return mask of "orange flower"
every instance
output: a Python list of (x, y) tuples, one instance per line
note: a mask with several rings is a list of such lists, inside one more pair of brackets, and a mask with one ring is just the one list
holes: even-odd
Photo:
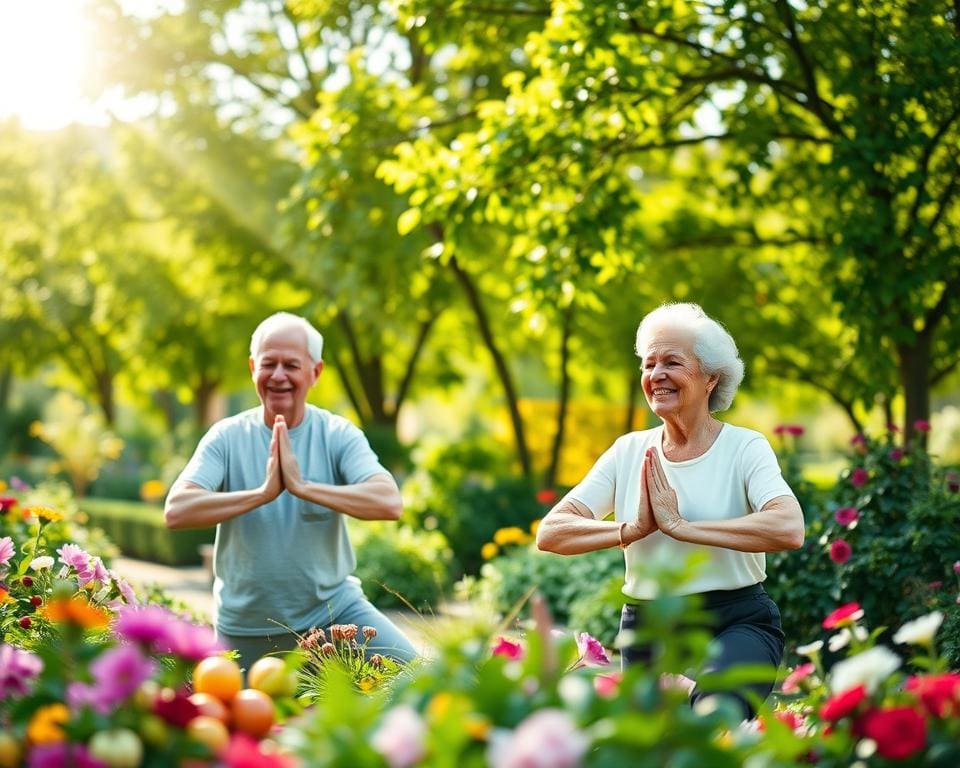
[(66, 735), (61, 726), (69, 721), (69, 710), (65, 704), (58, 702), (38, 708), (27, 725), (27, 739), (34, 744), (43, 744), (62, 742)]
[(86, 629), (106, 627), (110, 621), (110, 615), (103, 609), (90, 604), (84, 597), (75, 597), (70, 599), (64, 598), (56, 598), (49, 601), (40, 611), (41, 615), (53, 622), (68, 622), (76, 624)]
[(35, 516), (41, 520), (49, 522), (56, 522), (64, 519), (64, 515), (60, 512), (51, 508), (42, 506), (32, 506), (24, 509), (24, 517)]

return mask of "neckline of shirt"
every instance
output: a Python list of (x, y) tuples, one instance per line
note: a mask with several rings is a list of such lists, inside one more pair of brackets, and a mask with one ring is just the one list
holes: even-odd
[(659, 428), (655, 445), (661, 458), (667, 465), (675, 467), (680, 467), (692, 465), (705, 459), (715, 450), (723, 437), (728, 431), (726, 423), (721, 423), (721, 427), (711, 445), (701, 455), (688, 459), (679, 461), (671, 460), (665, 456), (662, 446), (664, 428), (663, 424)]

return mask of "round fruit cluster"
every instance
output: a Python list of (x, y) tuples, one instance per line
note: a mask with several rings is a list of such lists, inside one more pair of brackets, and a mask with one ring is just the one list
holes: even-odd
[(270, 656), (259, 658), (247, 672), (247, 687), (243, 688), (243, 675), (238, 662), (224, 656), (210, 656), (199, 662), (193, 672), (193, 693), (188, 697), (200, 712), (186, 725), (187, 732), (195, 740), (206, 745), (216, 754), (225, 749), (230, 740), (230, 732), (241, 732), (258, 739), (264, 737), (273, 727), (275, 720), (274, 697), (291, 697), (297, 691), (297, 675), (295, 670), (289, 669), (282, 659)]

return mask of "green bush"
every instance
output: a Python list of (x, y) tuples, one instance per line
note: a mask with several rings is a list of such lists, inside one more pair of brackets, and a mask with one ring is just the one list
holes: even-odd
[(438, 605), (449, 582), (449, 569), (452, 555), (443, 536), (436, 532), (422, 532), (394, 524), (365, 523), (351, 527), (351, 536), (356, 552), (358, 565), (355, 574), (362, 581), (364, 593), (379, 608), (411, 607), (431, 613)]
[(213, 543), (215, 528), (180, 530), (168, 530), (164, 523), (162, 508), (158, 505), (125, 500), (83, 498), (78, 502), (81, 510), (88, 516), (91, 524), (103, 529), (124, 555), (171, 565), (194, 565), (202, 563), (198, 548), (203, 544)]
[[(825, 504), (807, 510), (807, 537), (802, 550), (769, 555), (767, 589), (780, 605), (789, 648), (815, 640), (810, 634), (837, 605), (847, 602), (860, 602), (869, 624), (891, 633), (919, 613), (941, 609), (948, 617), (940, 634), (953, 664), (960, 662), (960, 622), (955, 615), (956, 581), (952, 566), (960, 557), (960, 496), (921, 446), (897, 446), (893, 432), (879, 439), (859, 436), (854, 440), (849, 467), (843, 471)], [(842, 540), (852, 550), (847, 562), (835, 562), (830, 547), (842, 547)], [(837, 518), (837, 510), (856, 510), (857, 521), (845, 524)]]
[(533, 589), (543, 596), (556, 622), (580, 631), (586, 631), (611, 645), (619, 626), (619, 612), (602, 598), (611, 580), (618, 579), (622, 585), (624, 570), (623, 553), (616, 548), (569, 556), (540, 551), (532, 544), (526, 547), (517, 547), (485, 564), (477, 581), (464, 583), (469, 595), (489, 604), (497, 613), (506, 615), (516, 608)]

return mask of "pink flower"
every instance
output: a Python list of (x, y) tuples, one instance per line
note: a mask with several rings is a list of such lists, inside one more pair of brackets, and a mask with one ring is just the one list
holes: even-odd
[(836, 694), (825, 702), (820, 711), (821, 719), (834, 722), (852, 713), (866, 697), (866, 687), (861, 684)]
[(863, 612), (859, 603), (851, 602), (839, 607), (830, 614), (823, 621), (821, 626), (825, 629), (832, 629), (841, 626), (845, 626), (853, 624), (863, 616)]
[(955, 715), (960, 715), (960, 674), (954, 673), (948, 673), (937, 675), (912, 676), (908, 678), (905, 685), (905, 690), (912, 693), (919, 698), (927, 712), (936, 717), (943, 718)]
[(17, 504), (17, 498), (10, 496), (0, 496), (0, 513), (6, 513)]
[(786, 428), (787, 432), (793, 436), (798, 437), (803, 435), (805, 431), (804, 427), (800, 425), (787, 425)]
[(888, 453), (889, 460), (895, 463), (899, 463), (903, 459), (904, 455), (904, 451), (899, 448), (892, 448)]
[(782, 686), (783, 693), (792, 693), (800, 690), (800, 682), (811, 675), (815, 671), (816, 667), (813, 663), (808, 662), (799, 665), (785, 677)]
[(148, 605), (138, 606), (132, 605), (119, 608), (114, 628), (115, 633), (120, 637), (133, 642), (141, 643), (153, 649), (168, 642), (168, 628), (175, 622), (180, 620), (173, 613), (159, 605)]
[(773, 432), (774, 434), (779, 436), (785, 434), (787, 430), (786, 425), (781, 424), (774, 427)]
[(593, 682), (596, 693), (603, 698), (615, 698), (619, 692), (619, 686), (623, 676), (619, 673), (605, 673), (594, 676)]
[(604, 666), (610, 664), (610, 660), (602, 644), (586, 632), (582, 632), (576, 635), (576, 640), (580, 656), (580, 661), (587, 666)]
[(419, 762), (426, 754), (426, 743), (427, 728), (419, 713), (409, 705), (400, 705), (389, 710), (370, 742), (374, 750), (384, 757), (390, 768), (409, 768)]
[(845, 527), (858, 520), (859, 518), (859, 514), (856, 508), (850, 507), (844, 507), (836, 510), (834, 517), (837, 524)]
[(43, 670), (43, 663), (41, 659), (29, 651), (22, 650), (3, 643), (0, 647), (0, 702), (12, 696), (22, 696), (28, 692), (31, 680)]
[(536, 497), (537, 502), (544, 504), (555, 504), (559, 497), (558, 494), (553, 488), (545, 488), (537, 492)]
[(954, 573), (959, 574), (960, 574), (960, 559), (953, 564), (953, 569)]
[(589, 739), (578, 728), (571, 716), (565, 711), (553, 708), (544, 708), (533, 713), (520, 723), (509, 738), (491, 744), (488, 763), (494, 768), (576, 768), (589, 747)]
[(102, 698), (116, 703), (133, 694), (144, 680), (152, 676), (157, 668), (156, 662), (144, 655), (136, 645), (120, 645), (104, 652), (90, 664), (90, 670)]
[(877, 752), (883, 757), (894, 760), (903, 760), (924, 748), (926, 741), (926, 724), (923, 716), (911, 707), (894, 707), (888, 709), (870, 710), (859, 718), (857, 722), (858, 730), (866, 737), (874, 740), (877, 744)]
[(849, 439), (852, 446), (863, 445), (866, 443), (866, 437), (863, 433), (858, 433)]
[(842, 539), (837, 539), (831, 543), (829, 553), (830, 559), (835, 563), (839, 565), (845, 564), (850, 558), (852, 554), (852, 548), (849, 543)]
[(494, 646), (492, 650), (493, 655), (502, 656), (512, 661), (521, 660), (524, 656), (524, 651), (521, 644), (512, 642), (501, 636), (498, 641)]
[(930, 422), (923, 419), (919, 419), (913, 422), (913, 426), (914, 430), (918, 432), (929, 432), (931, 428)]
[(15, 553), (15, 546), (10, 536), (5, 536), (0, 539), (0, 567), (5, 567)]
[(850, 476), (850, 481), (853, 486), (857, 488), (861, 487), (867, 483), (869, 479), (869, 473), (866, 469), (857, 467), (853, 470)]
[(172, 654), (190, 661), (198, 661), (226, 649), (224, 645), (217, 639), (214, 631), (211, 627), (197, 625), (178, 619), (168, 627), (165, 638), (156, 644), (156, 650), (162, 653)]

